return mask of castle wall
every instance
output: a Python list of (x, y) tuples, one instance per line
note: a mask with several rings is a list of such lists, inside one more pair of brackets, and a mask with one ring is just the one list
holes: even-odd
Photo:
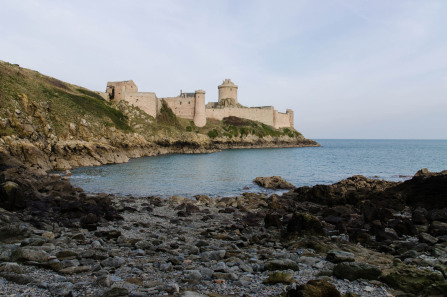
[[(219, 92), (219, 103), (214, 102), (208, 103), (205, 107), (205, 91), (199, 89), (193, 93), (185, 93), (181, 92), (180, 96), (163, 98), (176, 116), (187, 119), (193, 120), (196, 126), (201, 127), (206, 124), (206, 118), (212, 118), (220, 120), (226, 117), (233, 116), (260, 122), (278, 128), (294, 126), (294, 116), (293, 111), (289, 109), (284, 113), (280, 113), (271, 106), (263, 107), (244, 108), (233, 106), (237, 101), (237, 92), (238, 86), (233, 83), (230, 79), (226, 79), (222, 84), (218, 86)], [(155, 93), (151, 92), (138, 92), (138, 89), (134, 82), (130, 81), (114, 82), (108, 82), (106, 92), (107, 96), (112, 100), (125, 100), (129, 103), (140, 108), (151, 116), (156, 117), (161, 109), (161, 100), (156, 97)], [(231, 99), (234, 101), (231, 105), (224, 104), (226, 99)]]
[(288, 113), (289, 117), (289, 127), (294, 128), (294, 114), (293, 110), (289, 109), (287, 109), (286, 112), (287, 115)]
[(291, 126), (290, 119), (290, 114), (288, 113), (281, 113), (275, 110), (275, 114), (276, 120), (274, 127), (277, 128), (287, 127), (293, 127), (293, 125)]
[(214, 118), (220, 120), (226, 117), (234, 116), (264, 123), (268, 125), (274, 126), (274, 111), (273, 107), (261, 108), (237, 108), (228, 107), (226, 108), (210, 108), (206, 109), (206, 118)]
[(119, 101), (120, 100), (124, 100), (126, 92), (138, 92), (138, 88), (135, 83), (131, 80), (130, 81), (110, 82), (107, 83), (106, 93), (108, 93), (110, 99)]
[(129, 103), (140, 108), (148, 114), (154, 117), (155, 118), (161, 108), (160, 100), (157, 98), (155, 93), (151, 92), (137, 92), (129, 93), (131, 92), (126, 92), (125, 96), (125, 100)]
[(176, 116), (178, 116), (182, 118), (190, 119), (194, 119), (195, 103), (195, 98), (193, 97), (169, 97), (165, 98), (161, 98), (165, 100)]

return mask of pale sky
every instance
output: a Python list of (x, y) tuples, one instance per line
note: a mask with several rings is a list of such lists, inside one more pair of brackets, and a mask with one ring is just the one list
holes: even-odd
[(362, 138), (447, 139), (447, 0), (319, 0), (261, 1), (238, 0), (230, 1), (219, 0), (99, 1), (86, 0), (66, 1), (0, 0), (0, 60), (19, 64), (65, 81), (99, 91), (105, 91), (107, 81), (134, 80), (140, 91), (156, 92), (158, 97), (176, 96), (180, 91), (206, 90), (206, 101), (217, 101), (217, 86), (227, 77), (239, 86), (238, 101), (247, 106), (273, 105), (282, 113), (288, 108), (295, 110), (295, 128), (309, 138)]

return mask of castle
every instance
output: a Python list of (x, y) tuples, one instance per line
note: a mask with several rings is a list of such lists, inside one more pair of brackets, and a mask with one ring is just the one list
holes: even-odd
[(212, 118), (220, 120), (226, 117), (233, 116), (261, 122), (276, 128), (289, 127), (293, 128), (294, 124), (293, 111), (287, 108), (286, 113), (281, 113), (275, 110), (273, 106), (257, 107), (248, 108), (243, 106), (238, 103), (237, 93), (238, 87), (229, 79), (225, 79), (222, 84), (218, 86), (218, 102), (210, 102), (205, 105), (205, 91), (201, 90), (197, 90), (193, 93), (185, 93), (181, 90), (179, 95), (175, 97), (158, 98), (154, 92), (139, 92), (137, 86), (132, 80), (128, 81), (112, 82), (107, 82), (106, 96), (113, 101), (117, 101), (124, 100), (131, 104), (140, 108), (148, 114), (155, 118), (160, 111), (163, 99), (172, 110), (176, 116), (187, 119), (193, 120), (196, 126), (201, 127), (206, 125), (207, 118)]

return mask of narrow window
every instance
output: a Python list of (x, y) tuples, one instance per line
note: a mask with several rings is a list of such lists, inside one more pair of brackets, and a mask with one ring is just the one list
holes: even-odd
[(190, 101), (188, 101), (188, 104), (190, 104)]

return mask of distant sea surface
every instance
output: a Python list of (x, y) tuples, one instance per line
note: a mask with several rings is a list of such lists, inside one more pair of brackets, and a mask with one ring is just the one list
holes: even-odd
[(189, 197), (199, 194), (204, 194), (213, 197), (238, 195), (244, 192), (271, 192), (259, 187), (252, 182), (255, 177), (279, 175), (296, 186), (312, 186), (318, 184), (331, 184), (353, 175), (363, 175), (367, 177), (396, 181), (401, 181), (411, 178), (419, 169), (427, 168), (431, 171), (447, 170), (447, 140), (331, 140), (319, 139), (321, 147), (270, 149), (252, 149), (226, 150), (219, 153), (191, 155), (175, 154), (133, 159), (126, 163), (73, 169), (71, 180), (72, 184), (91, 193), (101, 192), (120, 195), (168, 197), (174, 195)]

